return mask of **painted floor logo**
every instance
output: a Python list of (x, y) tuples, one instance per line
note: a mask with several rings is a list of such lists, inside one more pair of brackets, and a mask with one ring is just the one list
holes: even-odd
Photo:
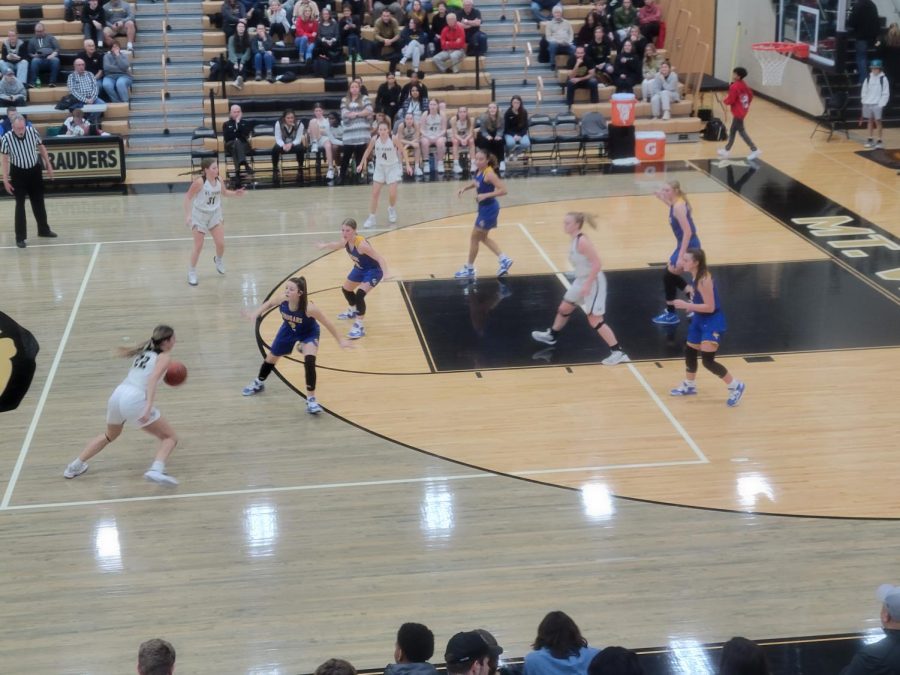
[(39, 344), (32, 334), (6, 314), (0, 312), (0, 412), (15, 410), (24, 398), (31, 384), (36, 368), (36, 358), (39, 351)]

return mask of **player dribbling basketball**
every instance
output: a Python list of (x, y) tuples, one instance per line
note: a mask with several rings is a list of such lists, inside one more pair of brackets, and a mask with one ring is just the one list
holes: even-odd
[(165, 473), (165, 463), (177, 444), (177, 437), (173, 429), (154, 405), (158, 385), (171, 361), (170, 354), (176, 342), (174, 330), (167, 325), (159, 325), (154, 330), (151, 338), (139, 347), (131, 350), (120, 349), (121, 356), (134, 359), (126, 377), (109, 398), (107, 408), (107, 430), (90, 441), (80, 455), (67, 466), (63, 474), (65, 478), (74, 478), (88, 470), (87, 461), (101, 451), (121, 434), (126, 422), (149, 433), (159, 439), (160, 445), (150, 469), (143, 475), (147, 480), (166, 485), (177, 485), (179, 481)]

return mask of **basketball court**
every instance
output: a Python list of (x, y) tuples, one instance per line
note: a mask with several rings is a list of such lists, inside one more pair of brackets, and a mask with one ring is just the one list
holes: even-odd
[[(225, 201), (227, 274), (216, 275), (207, 241), (195, 289), (185, 282), (190, 236), (183, 226), (183, 183), (151, 176), (128, 195), (58, 196), (47, 199), (50, 222), (61, 238), (16, 250), (10, 226), (0, 233), (4, 310), (41, 342), (37, 377), (19, 410), (4, 414), (0, 458), (0, 566), (5, 572), (0, 661), (23, 673), (115, 673), (131, 667), (140, 641), (160, 635), (176, 644), (179, 672), (308, 673), (328, 657), (342, 656), (361, 668), (377, 668), (392, 660), (395, 631), (406, 620), (431, 626), (440, 649), (455, 631), (480, 625), (494, 632), (509, 658), (525, 655), (543, 613), (560, 607), (573, 616), (592, 644), (671, 648), (691, 673), (711, 673), (713, 659), (697, 648), (739, 634), (757, 639), (856, 633), (879, 628), (874, 587), (896, 579), (897, 476), (895, 378), (900, 362), (898, 190), (894, 171), (859, 157), (857, 142), (806, 140), (814, 122), (757, 99), (747, 126), (765, 154), (756, 162), (717, 159), (711, 142), (670, 147), (667, 161), (626, 171), (509, 178), (496, 237), (515, 263), (509, 276), (497, 281), (493, 256), (482, 249), (475, 283), (452, 279), (467, 250), (475, 202), (456, 199), (457, 181), (402, 185), (397, 226), (370, 233), (393, 273), (368, 299), (367, 336), (343, 352), (323, 330), (318, 393), (327, 414), (307, 416), (300, 356), (283, 359), (261, 396), (241, 397), (280, 321), (270, 314), (257, 327), (242, 317), (299, 273), (307, 277), (312, 299), (332, 317), (345, 308), (339, 287), (351, 264), (343, 251), (322, 255), (315, 244), (337, 239), (343, 217), (365, 218), (369, 187), (262, 190)], [(662, 304), (661, 265), (672, 249), (666, 207), (652, 195), (666, 178), (682, 181), (731, 326), (722, 344), (722, 362), (748, 385), (740, 407), (726, 408), (724, 386), (701, 369), (699, 396), (683, 401), (667, 394), (682, 379), (685, 322), (668, 333), (649, 322)], [(62, 469), (103, 426), (104, 403), (127, 369), (112, 351), (145, 340), (158, 322), (173, 325), (189, 376), (184, 386), (161, 390), (157, 403), (181, 438), (168, 468), (182, 483), (172, 491), (141, 480), (153, 454), (153, 439), (129, 429), (76, 480), (63, 480)], [(531, 340), (530, 331), (547, 327), (570, 278), (562, 216), (572, 209), (599, 215), (595, 240), (609, 279), (608, 318), (633, 362), (605, 369), (606, 347), (577, 314), (552, 350)]]

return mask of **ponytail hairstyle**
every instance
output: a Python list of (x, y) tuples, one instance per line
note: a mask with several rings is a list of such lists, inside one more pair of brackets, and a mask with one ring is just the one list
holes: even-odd
[(299, 310), (302, 314), (306, 314), (308, 304), (307, 285), (305, 277), (293, 277), (289, 279), (289, 282), (294, 283), (298, 288), (301, 294), (299, 305)]
[(476, 155), (480, 153), (484, 156), (487, 162), (488, 166), (492, 168), (495, 172), (499, 172), (499, 164), (497, 159), (495, 155), (486, 150), (482, 148), (476, 151)]
[(207, 179), (206, 172), (207, 169), (214, 164), (217, 164), (217, 157), (206, 157), (201, 160), (200, 169), (200, 173), (201, 177), (205, 180)]
[(597, 230), (597, 223), (595, 218), (592, 214), (588, 214), (583, 212), (570, 212), (565, 215), (573, 217), (580, 230), (586, 222), (592, 229)]
[(709, 271), (705, 251), (701, 248), (690, 248), (685, 252), (691, 255), (697, 264), (695, 279), (698, 282), (709, 275)]
[(671, 180), (667, 183), (672, 189), (676, 196), (684, 200), (685, 204), (690, 208), (690, 204), (686, 194), (683, 190), (681, 186), (679, 181), (675, 180)]
[(161, 344), (172, 337), (174, 334), (174, 330), (171, 326), (161, 324), (155, 327), (150, 338), (139, 346), (131, 349), (120, 347), (118, 350), (119, 355), (124, 358), (130, 358), (148, 351), (161, 352)]

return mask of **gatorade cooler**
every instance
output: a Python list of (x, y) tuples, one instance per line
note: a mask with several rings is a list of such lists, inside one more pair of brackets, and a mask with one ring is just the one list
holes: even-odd
[(636, 99), (633, 94), (613, 94), (611, 98), (612, 111), (611, 120), (611, 124), (614, 126), (624, 127), (633, 126), (635, 121)]
[(646, 161), (658, 161), (665, 158), (666, 135), (661, 131), (645, 131), (635, 133), (635, 155), (639, 160)]

